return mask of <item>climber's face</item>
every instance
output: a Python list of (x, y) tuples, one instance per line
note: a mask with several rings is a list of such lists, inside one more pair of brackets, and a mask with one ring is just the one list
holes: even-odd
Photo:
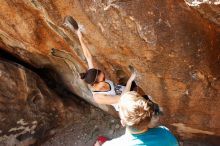
[(105, 75), (102, 71), (98, 76), (97, 81), (100, 82), (105, 81)]

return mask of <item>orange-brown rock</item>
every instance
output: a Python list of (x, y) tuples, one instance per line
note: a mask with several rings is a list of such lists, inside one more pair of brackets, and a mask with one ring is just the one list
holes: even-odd
[[(0, 5), (0, 47), (22, 60), (38, 68), (48, 68), (52, 69), (62, 77), (62, 83), (70, 90), (74, 93), (93, 103), (89, 89), (79, 78), (78, 73), (86, 70), (86, 63), (76, 35), (62, 26), (63, 18), (67, 15), (73, 16), (85, 29), (84, 35), (89, 45), (91, 51), (97, 62), (110, 78), (116, 82), (118, 81), (117, 72), (124, 72), (128, 76), (128, 65), (133, 65), (137, 70), (139, 75), (137, 79), (138, 84), (144, 89), (146, 93), (153, 96), (160, 104), (163, 107), (165, 114), (163, 121), (167, 126), (171, 128), (182, 138), (211, 138), (220, 136), (220, 114), (218, 106), (220, 105), (220, 50), (219, 7), (218, 3), (209, 4), (199, 7), (194, 7), (189, 4), (193, 1), (183, 0), (166, 0), (162, 1), (146, 0), (62, 0), (34, 0), (30, 1), (22, 0), (1, 0)], [(63, 57), (57, 57), (50, 54), (52, 47), (60, 50)], [(108, 111), (108, 106), (102, 108)]]

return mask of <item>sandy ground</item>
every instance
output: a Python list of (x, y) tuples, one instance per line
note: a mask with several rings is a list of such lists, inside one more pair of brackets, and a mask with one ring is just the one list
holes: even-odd
[(90, 112), (79, 120), (65, 128), (56, 133), (55, 136), (50, 139), (43, 144), (41, 145), (44, 146), (92, 146), (96, 140), (98, 136), (102, 135), (107, 137), (111, 139), (112, 138), (118, 137), (123, 134), (125, 130), (121, 125), (119, 120), (111, 116), (106, 114), (100, 110), (94, 107), (91, 107)]

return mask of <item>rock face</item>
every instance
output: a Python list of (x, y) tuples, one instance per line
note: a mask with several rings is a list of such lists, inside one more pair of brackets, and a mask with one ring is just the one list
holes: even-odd
[[(46, 140), (53, 135), (58, 133), (60, 128), (66, 127), (71, 124), (75, 125), (75, 124), (79, 123), (77, 128), (83, 128), (86, 123), (88, 119), (96, 118), (100, 120), (96, 121), (93, 121), (93, 125), (97, 124), (98, 121), (101, 126), (103, 122), (101, 119), (104, 117), (98, 117), (95, 112), (93, 108), (86, 103), (80, 100), (72, 99), (77, 97), (67, 93), (64, 98), (59, 97), (55, 92), (51, 91), (45, 83), (46, 80), (43, 81), (38, 75), (34, 73), (30, 70), (16, 63), (0, 58), (0, 122), (0, 146), (28, 146), (32, 144), (36, 145), (40, 145)], [(105, 116), (106, 119), (108, 117), (99, 111), (99, 115)], [(105, 122), (105, 127), (109, 123)], [(90, 123), (90, 127), (93, 129), (95, 128), (91, 127), (92, 123)], [(82, 126), (82, 120), (85, 123)], [(77, 132), (75, 138), (78, 138)], [(85, 117), (85, 113), (89, 115)], [(88, 129), (84, 129), (85, 132)], [(92, 142), (94, 142), (94, 138)]]
[(63, 122), (67, 120), (66, 114), (68, 110), (64, 108), (62, 100), (57, 97), (57, 95), (50, 91), (45, 84), (37, 75), (21, 66), (17, 64), (14, 64), (4, 61), (1, 58), (0, 63), (0, 120), (0, 145), (4, 144), (5, 145), (25, 145), (35, 143), (37, 139), (42, 138), (48, 136), (48, 131), (55, 127), (58, 127), (64, 124)]
[(218, 0), (199, 0), (201, 1), (195, 0), (185, 0), (186, 4), (193, 7), (196, 10), (200, 13), (202, 17), (209, 20), (209, 21), (218, 25), (220, 25), (220, 21), (219, 17), (220, 7), (219, 8), (220, 1)]
[[(74, 93), (94, 104), (91, 94), (88, 88), (79, 78), (78, 73), (86, 70), (86, 63), (76, 35), (62, 26), (63, 18), (67, 15), (73, 16), (80, 24), (84, 26), (84, 36), (97, 63), (105, 72), (109, 78), (116, 82), (119, 80), (118, 76), (123, 75), (129, 76), (128, 65), (132, 65), (137, 69), (138, 73), (137, 83), (163, 107), (165, 115), (162, 121), (177, 134), (183, 139), (212, 138), (220, 137), (220, 114), (218, 106), (220, 103), (220, 50), (219, 7), (218, 3), (199, 5), (202, 7), (192, 7), (189, 4), (193, 1), (175, 0), (154, 1), (150, 0), (68, 0), (63, 1), (59, 0), (34, 0), (30, 1), (24, 0), (1, 0), (0, 5), (0, 47), (22, 60), (38, 68), (49, 68), (58, 74), (61, 78), (60, 82)], [(59, 49), (59, 54), (56, 56), (51, 55), (51, 48)], [(102, 109), (109, 111), (110, 107), (102, 106)]]

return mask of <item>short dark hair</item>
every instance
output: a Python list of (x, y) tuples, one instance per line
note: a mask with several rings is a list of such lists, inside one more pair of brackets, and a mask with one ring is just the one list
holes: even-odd
[(93, 68), (88, 70), (84, 73), (80, 73), (81, 80), (82, 78), (86, 83), (91, 84), (98, 83), (97, 77), (101, 74), (101, 70)]

